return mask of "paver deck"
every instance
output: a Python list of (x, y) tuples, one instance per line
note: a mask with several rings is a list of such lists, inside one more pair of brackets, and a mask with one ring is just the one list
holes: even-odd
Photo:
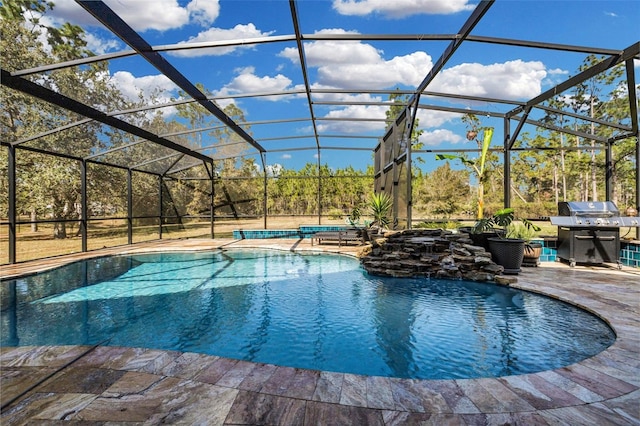
[[(540, 292), (578, 305), (599, 315), (611, 325), (617, 334), (616, 342), (602, 353), (578, 363), (554, 370), (531, 374), (493, 378), (454, 380), (415, 380), (365, 376), (290, 368), (197, 354), (124, 347), (86, 346), (3, 347), (0, 353), (1, 383), (1, 424), (8, 425), (56, 424), (62, 420), (81, 424), (105, 424), (308, 425), (402, 425), (406, 424), (443, 425), (640, 425), (640, 269), (625, 268), (621, 271), (604, 266), (570, 268), (566, 265), (543, 263), (540, 267), (523, 269), (514, 287)], [(320, 250), (354, 254), (359, 247), (312, 246), (308, 240), (187, 240), (155, 242), (2, 267), (0, 275), (4, 277), (46, 269), (64, 262), (102, 254), (167, 250), (197, 250), (225, 247), (262, 247), (291, 250)]]

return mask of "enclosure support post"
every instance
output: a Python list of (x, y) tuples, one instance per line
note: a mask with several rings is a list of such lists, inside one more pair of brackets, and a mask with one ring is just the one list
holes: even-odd
[[(629, 98), (630, 114), (633, 134), (635, 132), (636, 143), (635, 148), (635, 204), (636, 202), (635, 208), (637, 212), (640, 212), (640, 129), (638, 117), (638, 102), (635, 89), (636, 85), (635, 75), (634, 60), (632, 59), (628, 59), (625, 64), (626, 68), (627, 83)], [(636, 239), (640, 241), (640, 227), (636, 227)]]
[(412, 188), (413, 184), (412, 175), (413, 177), (412, 168), (413, 167), (412, 160), (412, 147), (413, 141), (412, 137), (417, 115), (418, 107), (420, 99), (420, 93), (417, 94), (415, 101), (415, 105), (412, 110), (409, 109), (410, 114), (409, 121), (410, 119), (408, 133), (409, 141), (407, 147), (407, 223), (407, 228), (412, 230), (412, 216), (413, 194)]
[[(213, 163), (210, 163), (210, 170), (209, 174), (210, 180), (210, 194), (211, 192), (210, 201), (210, 234), (212, 239), (215, 238), (214, 222), (215, 208), (214, 202), (215, 198), (215, 172)], [(205, 167), (206, 169), (206, 162)]]
[(261, 153), (262, 168), (264, 172), (263, 174), (264, 178), (263, 183), (263, 217), (264, 221), (263, 225), (264, 229), (267, 229), (267, 210), (268, 202), (267, 204), (268, 190), (268, 180), (266, 164), (266, 157), (265, 153)]
[[(392, 219), (391, 224), (392, 229), (397, 230), (398, 221), (399, 189), (399, 167), (396, 161), (397, 157), (394, 158), (393, 152), (395, 152), (399, 143), (397, 136), (392, 139), (392, 154), (390, 159), (392, 166), (391, 172), (392, 174), (392, 184), (390, 189), (390, 193), (392, 201)], [(394, 129), (397, 128), (397, 124), (394, 125)], [(402, 134), (399, 136), (402, 137)]]
[(132, 170), (128, 168), (127, 179), (127, 225), (128, 239), (128, 243), (130, 246), (133, 242), (133, 205), (132, 182)]
[(406, 206), (407, 229), (412, 229), (412, 169), (411, 148), (412, 142), (410, 137), (407, 149), (407, 156), (406, 169), (407, 177), (406, 175), (407, 183), (407, 187), (405, 196), (407, 201)]
[(264, 229), (267, 229), (267, 210), (268, 202), (267, 204), (268, 190), (268, 184), (266, 171), (265, 169), (263, 184), (263, 213), (264, 221), (263, 225)]
[(80, 229), (81, 241), (82, 248), (82, 252), (87, 252), (88, 248), (87, 247), (88, 221), (87, 218), (88, 212), (87, 201), (88, 203), (87, 190), (87, 164), (85, 160), (81, 160), (81, 206)]
[(15, 154), (15, 146), (9, 144), (8, 151), (8, 209), (9, 231), (9, 235), (8, 260), (10, 264), (16, 263), (16, 237), (17, 239), (16, 230), (16, 182), (15, 167), (16, 163)]
[[(640, 162), (640, 131), (636, 131), (636, 141), (635, 160), (636, 166), (635, 171), (636, 169), (635, 184), (636, 182), (635, 195), (636, 204), (635, 208), (637, 212), (640, 212), (640, 166), (639, 168)], [(636, 227), (636, 239), (640, 241), (640, 227)]]
[(503, 173), (504, 171), (503, 186), (504, 199), (503, 203), (505, 208), (511, 207), (511, 195), (510, 190), (511, 186), (510, 181), (510, 149), (511, 145), (510, 140), (510, 120), (507, 116), (504, 119), (504, 148)]
[(605, 153), (605, 201), (611, 201), (613, 197), (613, 189), (612, 184), (613, 172), (612, 149), (612, 145), (613, 143), (609, 141), (606, 146)]
[(319, 147), (317, 151), (318, 155), (317, 163), (318, 175), (318, 188), (317, 201), (318, 221), (318, 225), (322, 224), (321, 218), (322, 216), (322, 178), (321, 174), (322, 172), (321, 163), (321, 159), (320, 157), (321, 155)]
[(158, 175), (159, 183), (158, 195), (159, 199), (159, 207), (158, 205), (159, 213), (159, 238), (162, 239), (163, 235), (163, 186), (164, 178), (162, 175)]

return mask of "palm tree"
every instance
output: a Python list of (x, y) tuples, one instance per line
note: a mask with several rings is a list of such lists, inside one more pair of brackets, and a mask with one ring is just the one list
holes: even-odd
[[(466, 166), (470, 167), (476, 174), (478, 179), (477, 194), (477, 213), (476, 217), (478, 220), (483, 218), (484, 206), (484, 187), (487, 177), (485, 165), (489, 148), (494, 131), (493, 127), (480, 127), (480, 121), (475, 115), (468, 113), (461, 119), (468, 126), (468, 130), (466, 136), (469, 141), (476, 141), (480, 150), (480, 156), (475, 159), (469, 159), (464, 155), (440, 154), (435, 155), (437, 160), (459, 160)], [(478, 139), (478, 131), (483, 130), (482, 139)]]

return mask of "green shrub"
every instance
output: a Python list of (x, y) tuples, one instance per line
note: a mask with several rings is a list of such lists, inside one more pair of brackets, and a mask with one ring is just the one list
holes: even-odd
[(421, 222), (413, 226), (414, 228), (421, 229), (436, 229), (441, 227), (441, 224), (436, 222)]
[(334, 208), (335, 209), (331, 209), (327, 214), (328, 218), (332, 220), (338, 220), (343, 218), (344, 214), (340, 209)]

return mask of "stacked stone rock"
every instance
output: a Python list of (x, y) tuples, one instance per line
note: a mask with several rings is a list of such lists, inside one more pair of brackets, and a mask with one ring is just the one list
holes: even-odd
[(501, 276), (504, 268), (492, 261), (491, 254), (482, 247), (475, 246), (466, 233), (458, 233), (437, 229), (418, 229), (386, 234), (383, 239), (374, 240), (371, 252), (361, 259), (362, 265), (369, 274), (380, 276), (403, 277), (427, 277), (493, 282), (508, 284), (518, 280), (514, 277)]

